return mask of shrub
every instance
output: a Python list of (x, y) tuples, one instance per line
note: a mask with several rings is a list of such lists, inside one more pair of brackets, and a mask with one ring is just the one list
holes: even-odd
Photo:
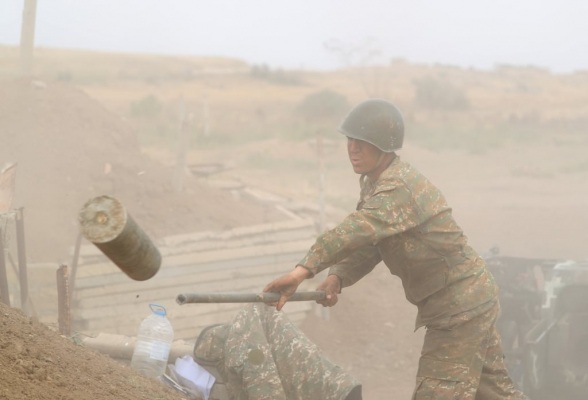
[(305, 97), (295, 110), (305, 118), (310, 121), (319, 121), (339, 119), (348, 111), (349, 105), (346, 97), (334, 91), (327, 89), (313, 93)]
[(280, 68), (273, 70), (266, 64), (262, 64), (260, 65), (253, 65), (250, 71), (251, 76), (257, 79), (265, 80), (271, 83), (282, 85), (297, 86), (303, 84), (302, 78), (293, 72), (289, 72)]
[(157, 97), (153, 95), (149, 95), (144, 97), (137, 101), (131, 103), (130, 108), (130, 112), (131, 116), (141, 118), (148, 118), (153, 117), (159, 114), (163, 110), (163, 105)]
[(470, 104), (463, 90), (449, 82), (440, 80), (429, 76), (419, 79), (412, 80), (416, 90), (415, 105), (423, 109), (436, 110), (454, 110), (459, 111), (468, 109)]

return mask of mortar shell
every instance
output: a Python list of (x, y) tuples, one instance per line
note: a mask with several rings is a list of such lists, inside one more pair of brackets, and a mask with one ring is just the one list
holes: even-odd
[(138, 281), (148, 280), (157, 273), (161, 265), (161, 254), (147, 235), (134, 220), (119, 200), (109, 196), (98, 196), (85, 203), (79, 214), (80, 231), (84, 237), (95, 245), (116, 265), (127, 275), (131, 278)]

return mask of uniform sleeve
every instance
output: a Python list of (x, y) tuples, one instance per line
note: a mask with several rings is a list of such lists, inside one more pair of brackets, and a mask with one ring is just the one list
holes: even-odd
[(354, 284), (366, 275), (370, 273), (378, 263), (382, 261), (382, 259), (377, 247), (369, 245), (352, 254), (344, 260), (331, 267), (329, 271), (329, 275), (336, 275), (342, 280), (342, 288), (350, 286)]
[(332, 229), (324, 232), (320, 235), (305, 257), (298, 264), (310, 270), (313, 275), (329, 267), (342, 261), (353, 253), (369, 245), (375, 246), (384, 238), (404, 232), (416, 226), (421, 222), (418, 209), (408, 189), (400, 187), (389, 191), (381, 192), (367, 200), (361, 209), (349, 215), (339, 225)]

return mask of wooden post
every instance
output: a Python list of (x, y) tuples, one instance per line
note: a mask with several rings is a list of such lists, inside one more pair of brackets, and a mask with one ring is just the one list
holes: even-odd
[(326, 225), (325, 210), (325, 171), (324, 152), (323, 137), (320, 128), (317, 132), (317, 154), (318, 158), (319, 186), (319, 233), (322, 233), (325, 229)]
[(37, 0), (25, 0), (24, 3), (21, 31), (20, 50), (20, 66), (21, 74), (25, 76), (31, 75), (32, 71), (35, 30), (36, 11), (37, 5)]
[(4, 252), (4, 239), (3, 230), (0, 225), (0, 298), (2, 302), (9, 306), (10, 306), (10, 299), (8, 283), (6, 267)]
[(74, 252), (71, 264), (71, 278), (69, 283), (70, 285), (70, 302), (72, 301), (73, 295), (75, 288), (75, 281), (78, 264), (82, 238), (82, 233), (80, 232), (77, 237), (74, 249)]
[[(38, 319), (38, 315), (32, 299), (29, 292), (27, 300), (27, 303), (30, 313), (33, 317)], [(8, 260), (10, 264), (15, 275), (16, 276), (20, 275), (19, 274), (18, 269), (10, 252), (7, 253), (8, 257)], [(22, 304), (21, 307), (22, 309)]]
[(69, 336), (71, 333), (70, 317), (71, 313), (68, 277), (68, 269), (66, 265), (60, 265), (56, 272), (58, 299), (58, 318), (59, 332), (63, 335)]
[(16, 219), (17, 252), (18, 257), (19, 275), (21, 306), (22, 311), (29, 316), (29, 308), (28, 301), (29, 297), (28, 280), (28, 274), (26, 256), (26, 251), (24, 229), (24, 208), (20, 208), (17, 214)]
[(176, 162), (174, 178), (174, 185), (173, 185), (175, 192), (180, 193), (183, 189), (183, 183), (186, 172), (186, 168), (188, 145), (188, 136), (185, 127), (185, 105), (183, 96), (180, 101), (179, 114), (178, 135), (176, 157)]

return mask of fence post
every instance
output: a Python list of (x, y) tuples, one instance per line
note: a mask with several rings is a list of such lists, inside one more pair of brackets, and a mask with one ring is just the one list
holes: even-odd
[(4, 248), (4, 237), (2, 228), (0, 225), (0, 300), (7, 305), (10, 306), (10, 298), (9, 291), (7, 274), (5, 261)]
[(57, 280), (58, 304), (58, 325), (60, 334), (67, 336), (71, 335), (70, 317), (71, 313), (68, 277), (68, 266), (61, 264), (57, 270), (56, 276)]
[(16, 219), (17, 250), (18, 257), (20, 293), (22, 311), (29, 316), (29, 306), (28, 302), (29, 298), (28, 281), (28, 275), (26, 257), (26, 253), (24, 229), (24, 208), (20, 208), (17, 214)]
[(82, 239), (82, 235), (81, 230), (78, 234), (75, 245), (74, 250), (71, 266), (71, 278), (69, 284), (70, 285), (69, 289), (70, 303), (72, 300), (75, 288), (75, 283), (80, 251)]
[(34, 45), (35, 27), (37, 0), (25, 0), (24, 3), (21, 31), (20, 50), (20, 65), (21, 75), (26, 76), (31, 75), (32, 71)]

